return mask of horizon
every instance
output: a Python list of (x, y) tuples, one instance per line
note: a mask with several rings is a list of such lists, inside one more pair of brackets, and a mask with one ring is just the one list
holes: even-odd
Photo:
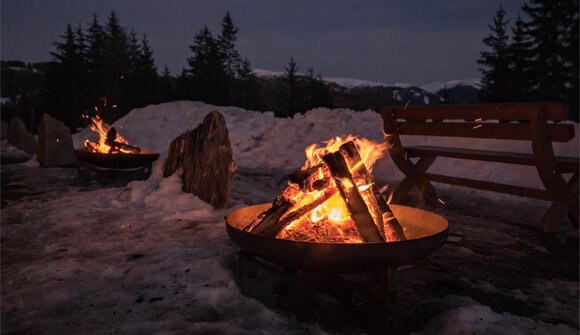
[[(386, 3), (370, 1), (336, 5), (327, 1), (317, 2), (294, 2), (290, 4), (270, 3), (263, 0), (255, 0), (243, 3), (228, 1), (198, 2), (176, 1), (178, 5), (168, 6), (156, 2), (128, 0), (121, 3), (110, 0), (83, 4), (68, 0), (53, 1), (49, 5), (39, 0), (2, 1), (1, 60), (21, 60), (27, 63), (51, 61), (52, 42), (59, 41), (68, 23), (75, 27), (82, 23), (84, 29), (96, 13), (100, 23), (104, 23), (111, 12), (115, 10), (122, 26), (136, 31), (138, 35), (147, 34), (159, 73), (166, 64), (173, 76), (179, 74), (191, 53), (188, 47), (193, 41), (193, 36), (206, 24), (214, 35), (219, 34), (221, 19), (229, 11), (235, 24), (239, 28), (237, 46), (242, 57), (248, 57), (252, 68), (281, 72), (293, 55), (301, 71), (312, 68), (326, 78), (345, 78), (391, 84), (398, 83), (424, 84), (476, 78), (481, 78), (476, 61), (484, 47), (482, 40), (488, 33), (488, 26), (501, 2), (510, 18), (515, 17), (524, 0), (500, 1), (478, 1), (466, 3), (456, 0), (435, 4), (424, 1), (417, 1), (410, 4), (398, 1)], [(39, 24), (44, 28), (38, 32)]]

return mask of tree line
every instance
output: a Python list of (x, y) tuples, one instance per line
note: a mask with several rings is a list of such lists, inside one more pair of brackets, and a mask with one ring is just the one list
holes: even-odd
[(493, 22), (489, 26), (490, 34), (482, 40), (487, 47), (477, 62), (481, 66), (480, 70), (482, 74), (480, 98), (484, 102), (514, 102), (555, 101), (566, 102), (571, 110), (574, 120), (578, 121), (579, 97), (579, 15), (578, 0), (530, 0), (522, 6), (523, 18), (519, 13), (512, 26), (501, 5), (493, 18)]
[[(2, 62), (3, 77), (13, 79), (2, 83), (3, 96), (13, 97), (12, 105), (4, 107), (4, 115), (18, 115), (30, 124), (33, 131), (41, 113), (48, 112), (73, 128), (85, 126), (82, 114), (91, 113), (96, 106), (106, 121), (111, 122), (125, 115), (132, 109), (158, 103), (177, 100), (197, 100), (216, 105), (241, 107), (246, 109), (262, 111), (274, 111), (276, 116), (285, 117), (304, 112), (312, 108), (322, 106), (331, 107), (330, 88), (311, 68), (306, 76), (298, 73), (299, 68), (292, 56), (282, 75), (271, 83), (260, 82), (254, 73), (247, 57), (242, 57), (236, 47), (237, 36), (239, 28), (235, 26), (229, 12), (222, 19), (220, 33), (215, 37), (206, 25), (194, 35), (190, 46), (191, 56), (186, 59), (186, 65), (179, 75), (172, 76), (165, 65), (160, 75), (155, 64), (153, 53), (146, 35), (138, 36), (136, 32), (122, 26), (116, 14), (112, 12), (103, 25), (95, 14), (85, 28), (68, 25), (59, 40), (53, 43), (52, 62), (31, 65), (18, 62)], [(31, 72), (9, 71), (20, 65)], [(36, 116), (28, 112), (36, 110)], [(19, 82), (31, 83), (25, 86)]]

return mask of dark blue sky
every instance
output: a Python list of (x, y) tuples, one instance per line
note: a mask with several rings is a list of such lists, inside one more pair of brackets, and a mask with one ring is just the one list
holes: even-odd
[(95, 12), (103, 24), (112, 10), (116, 11), (123, 26), (135, 29), (138, 34), (147, 33), (159, 70), (166, 64), (173, 74), (179, 73), (190, 55), (189, 46), (192, 42), (193, 36), (205, 23), (216, 36), (219, 32), (221, 20), (226, 11), (230, 12), (235, 24), (240, 28), (237, 45), (241, 55), (248, 58), (255, 69), (282, 70), (292, 54), (303, 72), (311, 67), (328, 77), (346, 77), (391, 83), (399, 82), (422, 83), (479, 77), (478, 67), (475, 62), (483, 48), (482, 40), (488, 33), (488, 27), (501, 1), (509, 18), (515, 18), (525, 0), (457, 0), (435, 1), (424, 0), (372, 1), (254, 0), (236, 1), (214, 0), (199, 1), (187, 0), (103, 0), (95, 1), (73, 0), (1, 0), (1, 58), (5, 60), (44, 61), (50, 59), (51, 44), (64, 32), (67, 23), (86, 26)]

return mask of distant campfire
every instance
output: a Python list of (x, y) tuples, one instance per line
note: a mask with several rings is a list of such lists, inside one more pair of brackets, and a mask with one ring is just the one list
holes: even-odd
[(306, 150), (307, 161), (301, 169), (290, 175), (288, 185), (273, 203), (272, 207), (264, 212), (243, 230), (265, 236), (300, 241), (343, 243), (388, 242), (406, 240), (404, 232), (391, 211), (385, 197), (381, 194), (371, 173), (373, 165), (383, 154), (387, 147), (386, 143), (377, 143), (364, 139), (349, 136), (345, 138), (338, 137), (326, 142), (326, 146), (311, 145)]
[(98, 114), (98, 109), (95, 107), (96, 115), (92, 117), (87, 115), (83, 115), (84, 118), (90, 118), (91, 122), (90, 129), (97, 133), (99, 136), (98, 142), (94, 142), (87, 139), (84, 143), (85, 148), (89, 151), (94, 153), (115, 154), (123, 153), (128, 154), (137, 154), (141, 152), (141, 148), (129, 144), (128, 141), (119, 134), (114, 127), (107, 125)]
[[(144, 179), (148, 177), (151, 171), (151, 166), (153, 162), (159, 158), (159, 153), (145, 150), (131, 144), (122, 136), (118, 132), (116, 128), (106, 124), (99, 114), (99, 110), (97, 106), (94, 109), (94, 116), (83, 115), (83, 118), (91, 120), (90, 129), (100, 136), (97, 141), (92, 141), (87, 138), (84, 142), (84, 148), (75, 150), (75, 154), (78, 161), (83, 164), (78, 164), (79, 173), (86, 179), (117, 179), (121, 176), (127, 175), (127, 179)], [(103, 103), (106, 108), (106, 98)]]

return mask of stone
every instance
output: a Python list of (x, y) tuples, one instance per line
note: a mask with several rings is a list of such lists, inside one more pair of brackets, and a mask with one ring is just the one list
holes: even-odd
[(199, 126), (180, 135), (173, 140), (170, 146), (168, 156), (164, 165), (164, 176), (168, 177), (182, 168), (183, 191), (192, 193), (215, 208), (226, 208), (231, 185), (236, 168), (233, 158), (230, 140), (224, 117), (217, 110), (208, 114)]
[(41, 166), (46, 167), (63, 167), (72, 165), (76, 163), (72, 137), (69, 128), (62, 122), (45, 113), (41, 118), (38, 130), (38, 136), (37, 159)]
[(8, 142), (17, 148), (26, 152), (32, 154), (36, 152), (36, 141), (35, 136), (28, 131), (23, 121), (17, 117), (13, 117), (10, 121), (8, 129)]
[(9, 124), (7, 121), (3, 120), (1, 120), (0, 139), (3, 140), (7, 140), (8, 138), (8, 134)]

